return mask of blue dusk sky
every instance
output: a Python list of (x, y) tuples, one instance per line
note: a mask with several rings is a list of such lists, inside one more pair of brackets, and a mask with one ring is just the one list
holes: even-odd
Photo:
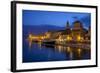
[(90, 26), (91, 22), (91, 14), (90, 13), (86, 13), (72, 12), (63, 12), (49, 11), (44, 11), (30, 10), (23, 10), (23, 17), (22, 15), (23, 19), (22, 17), (23, 21), (23, 25), (53, 25), (57, 26), (64, 27), (66, 26), (66, 22), (69, 21), (70, 25), (72, 26), (74, 21), (79, 20), (83, 23), (84, 27), (87, 28)]

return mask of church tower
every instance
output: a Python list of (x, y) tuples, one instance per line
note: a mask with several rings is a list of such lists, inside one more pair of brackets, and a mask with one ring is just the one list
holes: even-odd
[(70, 25), (68, 21), (67, 20), (66, 26), (66, 30), (67, 34), (70, 34), (71, 32)]
[(66, 26), (66, 30), (70, 30), (70, 25), (68, 21), (67, 20)]

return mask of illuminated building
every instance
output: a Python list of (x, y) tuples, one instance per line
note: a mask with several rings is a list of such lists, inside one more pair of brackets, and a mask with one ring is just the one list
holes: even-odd
[(31, 36), (30, 38), (30, 34), (28, 38), (29, 38), (32, 40), (30, 41), (38, 39), (36, 40), (38, 41), (42, 41), (43, 43), (44, 40), (48, 42), (49, 41), (53, 41), (57, 43), (55, 44), (59, 44), (74, 43), (90, 43), (90, 38), (91, 34), (90, 30), (91, 31), (90, 27), (87, 29), (84, 28), (83, 24), (79, 21), (75, 21), (73, 24), (73, 26), (70, 26), (69, 22), (67, 20), (66, 26), (64, 30), (50, 31), (47, 32), (42, 35), (31, 35)]
[[(66, 27), (66, 29), (62, 31), (61, 30), (61, 35), (58, 36), (61, 38), (56, 41), (58, 43), (63, 43), (66, 42), (64, 43), (68, 42), (66, 43), (70, 42), (74, 42), (72, 43), (77, 42), (75, 43), (80, 42), (80, 43), (84, 42), (82, 43), (89, 41), (90, 41), (90, 29), (88, 29), (88, 30), (84, 28), (82, 23), (79, 21), (75, 21), (73, 24), (72, 29), (70, 26), (69, 22), (67, 22)], [(61, 41), (62, 39), (63, 41), (64, 42)], [(87, 39), (88, 39), (88, 40), (87, 41)]]

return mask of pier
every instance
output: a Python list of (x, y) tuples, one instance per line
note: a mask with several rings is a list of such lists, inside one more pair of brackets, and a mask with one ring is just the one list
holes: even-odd
[(59, 41), (59, 39), (46, 39), (46, 38), (42, 36), (43, 37), (39, 36), (38, 37), (31, 35), (33, 34), (29, 34), (28, 38), (27, 38), (29, 45), (29, 47), (31, 47), (33, 42), (37, 43), (35, 42), (40, 43), (43, 45), (53, 46), (58, 45), (67, 47), (67, 46), (75, 48), (79, 47), (77, 48), (84, 48), (82, 49), (86, 48), (90, 48), (91, 47), (89, 41), (87, 40), (88, 41), (79, 42), (75, 41), (77, 42), (73, 41), (75, 42), (71, 41), (73, 42), (70, 41), (70, 42), (63, 40), (64, 41)]

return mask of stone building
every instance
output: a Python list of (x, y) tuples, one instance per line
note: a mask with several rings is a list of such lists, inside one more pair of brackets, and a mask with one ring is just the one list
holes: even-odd
[[(58, 43), (64, 43), (73, 42), (74, 44), (74, 42), (78, 43), (78, 42), (82, 43), (86, 42), (90, 42), (90, 37), (91, 33), (90, 35), (90, 29), (88, 29), (88, 30), (84, 28), (82, 23), (80, 21), (76, 21), (73, 23), (73, 27), (71, 29), (69, 22), (67, 22), (66, 27), (66, 29), (62, 31), (58, 31), (61, 33), (59, 34), (58, 35), (59, 36), (56, 41)], [(56, 32), (55, 31), (55, 33), (56, 33)], [(88, 40), (87, 41), (87, 39), (88, 39)], [(56, 36), (57, 36), (57, 35), (56, 35)]]
[(90, 43), (91, 35), (91, 31), (90, 27), (87, 29), (85, 29), (82, 23), (83, 22), (78, 21), (75, 21), (72, 25), (74, 26), (70, 26), (69, 22), (67, 20), (66, 26), (64, 30), (50, 31), (49, 31), (45, 33), (41, 36), (40, 35), (36, 36), (32, 36), (31, 39), (33, 40), (37, 40), (35, 39), (43, 41), (45, 40), (48, 41), (53, 41), (57, 43), (55, 44), (59, 44), (74, 43)]

